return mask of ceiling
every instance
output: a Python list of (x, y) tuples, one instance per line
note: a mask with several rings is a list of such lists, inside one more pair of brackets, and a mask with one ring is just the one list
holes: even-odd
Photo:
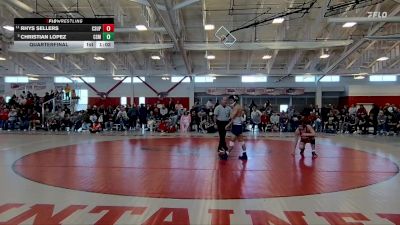
[[(95, 0), (0, 0), (1, 49), (0, 56), (7, 59), (0, 62), (0, 75), (15, 75), (34, 74), (43, 76), (72, 75), (110, 76), (114, 74), (123, 74), (147, 76), (158, 76), (166, 74), (179, 75), (194, 75), (213, 74), (231, 76), (254, 74), (264, 74), (283, 77), (290, 75), (310, 73), (319, 75), (330, 74), (347, 75), (359, 73), (371, 73), (387, 74), (400, 72), (399, 36), (400, 32), (400, 7), (399, 0), (378, 0), (362, 1), (365, 5), (350, 5), (339, 10), (331, 10), (333, 6), (353, 1), (325, 0)], [(115, 17), (115, 48), (111, 50), (94, 50), (83, 49), (79, 51), (66, 50), (62, 52), (56, 52), (50, 48), (35, 53), (13, 46), (13, 33), (2, 27), (6, 25), (13, 25), (13, 18), (18, 17)], [(230, 31), (240, 29), (231, 33), (237, 41), (230, 47), (224, 45), (215, 35), (221, 26)], [(377, 22), (375, 18), (368, 18), (368, 12), (386, 12), (392, 20), (387, 23), (384, 18)], [(342, 28), (343, 22), (349, 22), (358, 18), (358, 24), (350, 28)], [(56, 61), (46, 61), (43, 56), (55, 53)], [(272, 19), (281, 16), (285, 19), (283, 23), (272, 24)], [(139, 31), (134, 27), (140, 24), (147, 25), (148, 31)], [(204, 24), (214, 24), (215, 30), (204, 30)], [(380, 62), (375, 60), (386, 55), (388, 60)], [(206, 59), (205, 55), (214, 55), (216, 59), (210, 60)], [(94, 56), (104, 57), (104, 61), (95, 61)], [(322, 53), (330, 54), (328, 58), (320, 59)], [(154, 55), (160, 56), (160, 60), (150, 59)], [(337, 18), (346, 20), (339, 22), (331, 22)], [(243, 27), (259, 22), (257, 26)], [(264, 55), (269, 55), (271, 59), (263, 59)]]

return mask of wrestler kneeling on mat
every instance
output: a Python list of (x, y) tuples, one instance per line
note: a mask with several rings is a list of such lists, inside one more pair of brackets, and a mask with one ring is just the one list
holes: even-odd
[(231, 108), (232, 106), (232, 111), (230, 117), (230, 122), (227, 124), (226, 129), (228, 130), (232, 124), (231, 132), (234, 135), (229, 143), (229, 147), (228, 151), (219, 151), (220, 158), (223, 159), (227, 159), (230, 153), (233, 149), (235, 141), (238, 141), (242, 148), (242, 155), (238, 158), (242, 160), (247, 160), (246, 147), (242, 133), (243, 132), (242, 121), (242, 111), (243, 111), (242, 107), (238, 104), (239, 102), (239, 97), (236, 95), (234, 95), (229, 97)]
[(296, 147), (299, 140), (300, 139), (299, 147), (300, 151), (300, 153), (303, 157), (304, 153), (305, 147), (307, 143), (310, 143), (312, 150), (312, 157), (315, 158), (318, 156), (315, 149), (315, 136), (316, 134), (313, 128), (308, 124), (307, 120), (303, 119), (298, 127), (295, 132), (295, 143), (293, 155), (295, 155)]

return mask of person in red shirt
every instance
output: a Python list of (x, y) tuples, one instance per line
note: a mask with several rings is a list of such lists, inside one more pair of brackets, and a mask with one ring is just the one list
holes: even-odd
[(357, 115), (359, 118), (363, 115), (368, 115), (367, 111), (362, 104), (361, 104), (357, 111)]
[(268, 131), (266, 129), (268, 124), (270, 124), (270, 119), (269, 115), (266, 114), (266, 111), (264, 111), (261, 116), (261, 130), (264, 132)]
[(8, 109), (4, 108), (5, 109), (0, 109), (0, 130), (5, 129), (7, 129), (7, 125), (8, 117), (9, 112)]
[(97, 121), (93, 123), (92, 127), (90, 127), (90, 132), (93, 133), (101, 132), (102, 130), (102, 128), (101, 123), (100, 123)]

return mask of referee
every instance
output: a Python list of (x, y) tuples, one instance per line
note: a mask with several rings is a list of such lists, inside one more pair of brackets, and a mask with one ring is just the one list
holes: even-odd
[(217, 126), (217, 127), (219, 134), (219, 141), (218, 150), (222, 150), (227, 151), (228, 149), (225, 138), (226, 138), (226, 126), (229, 122), (230, 119), (231, 109), (227, 104), (227, 97), (223, 97), (221, 101), (221, 104), (216, 107), (214, 111), (214, 120)]

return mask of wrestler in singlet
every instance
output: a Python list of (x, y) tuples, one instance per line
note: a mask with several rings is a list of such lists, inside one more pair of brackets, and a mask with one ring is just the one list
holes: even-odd
[(231, 131), (233, 135), (230, 142), (229, 143), (229, 147), (228, 151), (220, 152), (219, 156), (220, 154), (221, 159), (226, 159), (230, 155), (229, 154), (233, 149), (236, 141), (238, 141), (241, 146), (242, 150), (242, 155), (238, 158), (242, 160), (247, 160), (246, 146), (244, 142), (244, 139), (242, 133), (243, 133), (242, 120), (242, 112), (243, 110), (239, 103), (239, 98), (237, 95), (233, 95), (229, 97), (231, 107), (233, 108), (230, 118), (231, 120), (226, 127), (226, 129), (229, 129), (232, 124), (232, 126)]
[(300, 138), (299, 148), (300, 150), (300, 154), (303, 156), (305, 149), (307, 143), (310, 143), (312, 150), (312, 157), (315, 158), (318, 156), (315, 150), (315, 136), (316, 134), (313, 128), (309, 125), (308, 126), (308, 121), (307, 121), (303, 119), (298, 127), (295, 132), (295, 142), (293, 155), (295, 155), (297, 144)]

